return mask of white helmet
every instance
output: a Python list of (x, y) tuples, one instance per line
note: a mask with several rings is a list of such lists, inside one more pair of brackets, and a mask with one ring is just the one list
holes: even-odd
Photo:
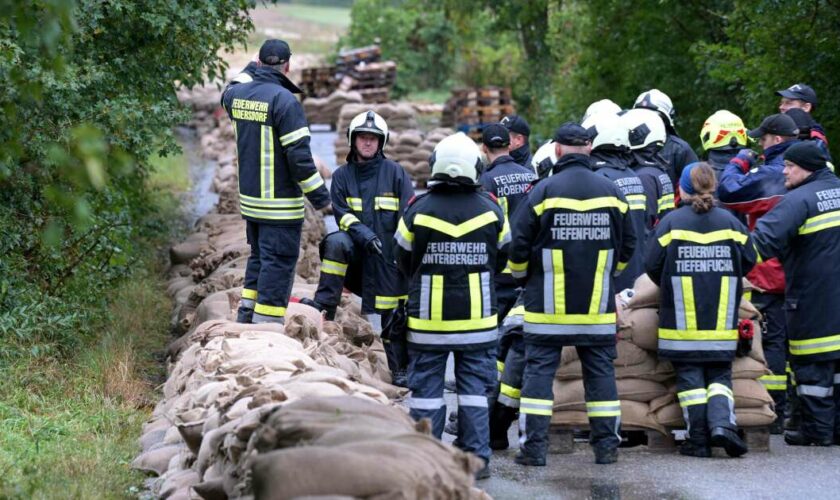
[(477, 180), (481, 164), (481, 152), (477, 144), (463, 133), (459, 132), (441, 140), (436, 146), (430, 160), (432, 179), (440, 180), (447, 177), (454, 179), (459, 178), (465, 178), (472, 182)]
[(630, 148), (629, 135), (629, 131), (625, 123), (618, 115), (611, 113), (599, 113), (588, 118), (582, 125), (591, 134), (592, 140), (592, 149), (594, 150), (602, 146), (612, 146), (616, 148)]
[(348, 127), (347, 132), (348, 145), (353, 149), (353, 140), (356, 133), (366, 132), (380, 136), (380, 150), (383, 149), (388, 140), (389, 132), (386, 121), (374, 111), (370, 110), (359, 114), (352, 119)]
[(657, 144), (661, 147), (664, 146), (667, 137), (665, 127), (662, 120), (656, 112), (648, 109), (636, 108), (628, 111), (620, 117), (623, 125), (628, 131), (629, 146), (631, 150), (637, 150), (642, 149), (652, 144)]
[(617, 114), (621, 112), (621, 107), (610, 99), (604, 99), (591, 103), (584, 114), (582, 122), (586, 122), (591, 117), (595, 115), (604, 113)]
[(555, 150), (555, 144), (553, 140), (550, 140), (538, 148), (538, 150), (533, 155), (531, 164), (540, 179), (551, 175), (553, 165), (557, 162), (557, 158)]
[(673, 104), (670, 98), (664, 93), (657, 89), (652, 89), (640, 94), (637, 98), (634, 104), (634, 108), (642, 108), (657, 111), (667, 118), (671, 126), (674, 126), (673, 118), (674, 114)]

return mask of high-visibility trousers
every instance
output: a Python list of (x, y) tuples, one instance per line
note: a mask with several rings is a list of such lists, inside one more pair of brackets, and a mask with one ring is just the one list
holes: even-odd
[(244, 287), (238, 313), (238, 321), (258, 323), (267, 322), (283, 322), (294, 279), (296, 266), (299, 254), (302, 225), (283, 226), (246, 221), (246, 231), (247, 241), (251, 249), (246, 268)]
[(801, 420), (800, 429), (803, 434), (815, 440), (829, 440), (833, 435), (840, 437), (840, 360), (833, 360), (807, 363), (799, 362), (794, 358), (791, 362), (796, 381), (796, 393), (800, 401), (801, 413)]
[(677, 395), (688, 430), (689, 440), (700, 446), (709, 446), (709, 432), (712, 428), (721, 427), (737, 430), (734, 411), (734, 396), (732, 392), (732, 362), (699, 363), (695, 362), (689, 363), (673, 361), (676, 374)]
[(781, 416), (785, 415), (787, 407), (787, 396), (788, 376), (786, 370), (786, 364), (788, 352), (787, 326), (783, 307), (784, 303), (784, 295), (753, 292), (752, 301), (762, 314), (763, 318), (762, 327), (762, 346), (768, 367), (772, 373), (763, 376), (759, 379), (773, 399), (775, 412)]

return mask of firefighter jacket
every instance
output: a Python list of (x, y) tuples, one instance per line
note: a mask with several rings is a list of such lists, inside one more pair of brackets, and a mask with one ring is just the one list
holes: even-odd
[(412, 348), (431, 350), (472, 350), (493, 347), (497, 340), (497, 310), (494, 277), (505, 266), (510, 238), (509, 224), (501, 208), (491, 195), (479, 190), (480, 186), (440, 182), (430, 186), (429, 192), (416, 197), (409, 205), (396, 233), (398, 266), (409, 277), (408, 322), (408, 343)]
[(840, 359), (840, 316), (837, 312), (840, 307), (840, 290), (836, 285), (840, 280), (840, 214), (840, 181), (829, 169), (820, 169), (807, 178), (802, 184), (787, 193), (780, 203), (758, 221), (753, 236), (760, 260), (777, 256), (782, 262), (788, 279), (785, 291), (785, 310), (790, 352), (799, 363)]
[(304, 194), (317, 210), (329, 204), (329, 195), (313, 161), (309, 145), (310, 134), (302, 107), (292, 93), (300, 90), (281, 73), (268, 67), (256, 67), (252, 64), (228, 85), (222, 95), (222, 105), (232, 120), (237, 143), (239, 172), (240, 208), (243, 218), (254, 222), (281, 225), (301, 225), (304, 218)]
[[(769, 147), (764, 153), (762, 164), (745, 173), (738, 164), (732, 163), (726, 166), (720, 180), (717, 194), (720, 200), (726, 207), (746, 215), (748, 228), (752, 230), (760, 218), (778, 204), (786, 193), (783, 171), (784, 165), (783, 155), (787, 149), (798, 141), (789, 141)], [(755, 267), (747, 277), (753, 284), (769, 293), (782, 294), (785, 287), (785, 278), (781, 263), (776, 259), (768, 259)]]
[(528, 169), (532, 169), (531, 162), (532, 164), (532, 156), (530, 148), (530, 145), (526, 142), (527, 143), (514, 150), (510, 150), (510, 155), (516, 163)]
[[(591, 153), (590, 160), (592, 168), (595, 172), (613, 181), (625, 197), (629, 208), (629, 216), (633, 224), (634, 232), (639, 238), (645, 234), (646, 206), (646, 197), (642, 181), (628, 165), (629, 159), (620, 152), (604, 151), (600, 148)], [(615, 286), (617, 291), (633, 287), (635, 279), (644, 272), (644, 255), (645, 247), (640, 241), (636, 247), (626, 269), (615, 278)]]
[(615, 183), (592, 171), (586, 155), (570, 154), (561, 158), (554, 167), (554, 174), (534, 185), (524, 205), (516, 212), (512, 226), (513, 237), (509, 265), (515, 278), (525, 281), (524, 335), (527, 342), (556, 345), (580, 345), (584, 346), (613, 345), (616, 341), (616, 323), (613, 274), (624, 269), (633, 255), (636, 239), (626, 199)]
[(649, 233), (659, 220), (670, 211), (675, 208), (675, 191), (669, 175), (666, 170), (666, 166), (659, 155), (652, 151), (642, 150), (633, 152), (632, 156), (631, 167), (640, 178), (645, 189), (647, 207), (646, 214), (646, 227)]
[(673, 184), (677, 183), (683, 169), (690, 164), (699, 161), (696, 154), (689, 144), (675, 133), (670, 132), (669, 130), (666, 141), (661, 152), (662, 156), (668, 164), (668, 173)]
[(368, 256), (363, 260), (362, 289), (362, 309), (364, 313), (395, 308), (400, 299), (404, 299), (407, 287), (406, 278), (396, 269), (394, 236), (399, 221), (413, 193), (412, 183), (408, 175), (400, 165), (386, 158), (380, 152), (370, 161), (351, 161), (339, 167), (333, 174), (330, 192), (334, 215), (341, 231), (347, 232), (356, 246), (364, 250), (365, 245), (376, 236), (382, 243), (383, 257)]
[(742, 293), (742, 277), (755, 265), (756, 255), (747, 228), (728, 211), (716, 207), (703, 214), (697, 214), (689, 205), (684, 205), (660, 221), (650, 242), (646, 257), (646, 272), (661, 288), (658, 349), (660, 358), (679, 361), (702, 362), (729, 361), (734, 358), (738, 340), (738, 310)]

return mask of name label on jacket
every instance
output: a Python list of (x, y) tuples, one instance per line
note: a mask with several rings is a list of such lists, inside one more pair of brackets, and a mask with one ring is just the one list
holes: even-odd
[(623, 178), (619, 178), (614, 180), (614, 184), (619, 187), (622, 191), (624, 195), (637, 194), (644, 194), (644, 187), (642, 183), (640, 178), (636, 177), (625, 177)]
[(607, 240), (611, 238), (610, 218), (609, 214), (603, 213), (555, 213), (553, 220), (554, 226), (561, 226), (550, 228), (553, 240)]
[(840, 189), (835, 188), (816, 192), (815, 194), (820, 201), (817, 202), (817, 209), (821, 212), (840, 208)]
[(677, 273), (709, 272), (734, 272), (734, 265), (731, 256), (731, 247), (724, 245), (698, 246), (691, 245), (678, 246), (678, 257), (676, 261), (676, 269)]
[(269, 102), (255, 101), (243, 99), (234, 99), (232, 105), (231, 114), (234, 119), (252, 121), (263, 123), (266, 122)]
[(487, 253), (487, 244), (483, 242), (431, 242), (427, 243), (426, 252), (422, 259), (422, 264), (453, 265), (483, 265), (487, 264), (489, 257)]
[(530, 183), (535, 177), (534, 175), (525, 173), (514, 173), (512, 174), (507, 174), (494, 177), (494, 179), (497, 184), (497, 196), (508, 196), (525, 193), (528, 190)]

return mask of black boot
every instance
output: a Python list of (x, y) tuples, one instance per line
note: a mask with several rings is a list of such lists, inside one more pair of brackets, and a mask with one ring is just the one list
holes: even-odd
[(683, 455), (702, 458), (707, 458), (711, 457), (711, 448), (706, 444), (701, 444), (688, 440), (687, 440), (680, 446), (679, 453)]
[(392, 385), (400, 387), (407, 388), (408, 386), (407, 374), (405, 370), (397, 370), (392, 373)]
[(516, 464), (527, 466), (546, 466), (546, 460), (544, 457), (540, 458), (536, 457), (530, 457), (525, 455), (520, 452), (515, 456), (514, 460)]
[(458, 436), (458, 415), (457, 410), (449, 412), (448, 421), (446, 425), (445, 424), (444, 432), (453, 435)]
[(326, 306), (322, 305), (314, 300), (309, 298), (302, 298), (298, 301), (302, 304), (310, 306), (324, 313), (325, 315), (325, 319), (329, 321), (334, 321), (336, 313), (337, 306)]
[(609, 464), (616, 463), (618, 458), (618, 450), (615, 448), (598, 447), (594, 447), (595, 461), (596, 464)]
[(508, 430), (512, 422), (516, 420), (517, 409), (509, 407), (497, 402), (492, 408), (490, 418), (490, 448), (493, 450), (504, 450), (509, 449)]
[(819, 438), (819, 439), (808, 436), (800, 431), (786, 431), (784, 435), (784, 439), (787, 444), (793, 446), (832, 446), (832, 439), (828, 438)]
[(253, 318), (254, 310), (240, 307), (237, 312), (237, 318), (236, 323), (251, 324)]
[(485, 461), (484, 464), (483, 468), (479, 470), (475, 473), (475, 479), (478, 480), (486, 479), (490, 477), (491, 473), (489, 467), (489, 463)]
[(785, 425), (784, 424), (785, 422), (783, 416), (779, 415), (776, 419), (770, 426), (769, 432), (773, 435), (779, 435), (783, 434)]
[(711, 442), (712, 446), (723, 447), (728, 455), (731, 457), (738, 457), (748, 452), (748, 449), (746, 445), (738, 435), (736, 431), (723, 427), (716, 427), (711, 430)]

